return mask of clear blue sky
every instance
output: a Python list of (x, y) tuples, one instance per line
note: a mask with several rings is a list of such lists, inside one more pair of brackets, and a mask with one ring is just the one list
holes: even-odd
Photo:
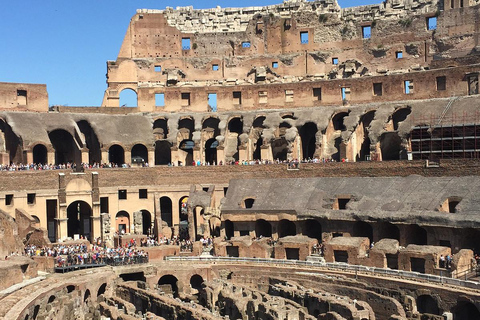
[[(130, 19), (138, 8), (163, 9), (168, 6), (172, 7), (193, 5), (194, 8), (229, 7), (261, 6), (281, 3), (283, 0), (245, 0), (240, 2), (229, 0), (211, 0), (203, 1), (181, 0), (162, 1), (132, 0), (94, 0), (74, 1), (52, 0), (6, 0), (0, 2), (0, 11), (2, 15), (0, 22), (0, 82), (42, 83), (47, 85), (50, 105), (86, 106), (100, 106), (106, 86), (106, 61), (116, 59)], [(382, 3), (382, 0), (337, 0), (342, 8), (361, 5)]]

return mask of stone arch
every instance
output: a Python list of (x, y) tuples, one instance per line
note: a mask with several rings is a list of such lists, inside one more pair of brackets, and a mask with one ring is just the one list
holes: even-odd
[(395, 111), (392, 115), (391, 117), (393, 124), (393, 130), (398, 130), (399, 124), (404, 121), (405, 121), (409, 114), (410, 116), (411, 112), (411, 107), (406, 107), (404, 108), (400, 108), (396, 110)]
[(471, 302), (469, 301), (459, 301), (456, 306), (452, 309), (452, 312), (454, 316), (453, 319), (456, 320), (471, 320), (475, 319), (476, 320), (480, 319), (480, 312), (477, 306)]
[(272, 228), (271, 224), (267, 221), (263, 219), (260, 219), (255, 222), (255, 234), (257, 238), (262, 237), (272, 237)]
[(168, 129), (168, 120), (164, 118), (158, 118), (154, 121), (153, 128), (153, 133), (155, 137), (156, 140), (160, 140), (165, 139), (168, 137), (169, 130)]
[(195, 146), (195, 142), (192, 140), (183, 140), (179, 145), (179, 149), (185, 152), (183, 160), (184, 165), (189, 166), (191, 166), (192, 165), (194, 160), (193, 157), (193, 150)]
[(225, 220), (224, 225), (225, 233), (225, 237), (226, 235), (227, 239), (231, 239), (234, 235), (234, 224), (233, 222), (229, 220)]
[(172, 227), (173, 225), (173, 219), (172, 215), (173, 211), (172, 200), (168, 197), (166, 196), (162, 196), (159, 201), (160, 201), (161, 220), (166, 223), (168, 227)]
[(321, 243), (322, 241), (322, 226), (320, 222), (314, 219), (309, 219), (304, 221), (304, 235), (308, 236), (308, 237), (316, 239)]
[(191, 139), (194, 131), (194, 119), (190, 117), (182, 117), (178, 122), (178, 128), (179, 130), (183, 129), (188, 130), (188, 138), (183, 138), (186, 139)]
[(73, 137), (71, 133), (63, 129), (57, 129), (49, 132), (49, 138), (55, 151), (55, 164), (64, 164), (68, 162), (73, 163), (81, 163), (81, 154)]
[(372, 226), (368, 223), (364, 221), (358, 221), (354, 223), (353, 227), (352, 236), (357, 237), (368, 237), (371, 244), (373, 241), (373, 230)]
[(417, 307), (418, 312), (419, 312), (423, 314), (425, 313), (437, 315), (441, 315), (440, 308), (439, 310), (438, 302), (431, 295), (425, 294), (417, 297), (416, 301)]
[(164, 275), (158, 280), (158, 284), (159, 286), (163, 286), (165, 285), (170, 286), (171, 290), (172, 293), (174, 297), (177, 297), (179, 292), (178, 284), (178, 280), (174, 275), (166, 274), (168, 275)]
[(132, 147), (131, 152), (131, 163), (141, 164), (148, 163), (148, 150), (146, 146), (142, 144), (136, 144)]
[(395, 225), (389, 222), (379, 222), (376, 229), (378, 230), (378, 237), (377, 241), (388, 238), (389, 239), (395, 239), (399, 241), (400, 241), (400, 232), (399, 228)]
[(72, 238), (73, 238), (75, 234), (82, 235), (87, 239), (91, 239), (93, 229), (92, 231), (93, 224), (91, 220), (92, 210), (90, 205), (84, 201), (73, 201), (67, 208), (67, 219), (68, 217), (67, 226), (67, 235)]
[(66, 286), (67, 293), (73, 293), (71, 292), (75, 291), (75, 286), (73, 285), (70, 285)]
[(339, 112), (337, 113), (333, 116), (331, 121), (332, 121), (333, 128), (336, 132), (338, 130), (341, 131), (345, 131), (346, 129), (346, 127), (344, 123), (344, 119), (349, 115), (350, 111), (347, 112), (343, 111), (344, 112)]
[(239, 161), (239, 148), (241, 144), (240, 136), (243, 132), (243, 119), (239, 116), (233, 116), (228, 122), (227, 128), (227, 132), (225, 144), (225, 159), (230, 160)]
[(86, 304), (88, 302), (91, 296), (90, 290), (88, 288), (85, 292), (83, 300)]
[(89, 151), (89, 164), (97, 163), (101, 163), (101, 153), (100, 144), (97, 135), (94, 130), (91, 126), (89, 122), (85, 120), (77, 121), (77, 126), (79, 127), (80, 131), (84, 136), (86, 145)]
[(171, 144), (167, 141), (157, 140), (155, 143), (155, 165), (167, 165), (171, 164)]
[(368, 129), (375, 116), (376, 110), (371, 110), (361, 116), (360, 123), (363, 132), (363, 140), (361, 144), (359, 153), (357, 154), (356, 161), (362, 161), (366, 160), (370, 156), (371, 142)]
[(9, 156), (8, 163), (3, 164), (9, 164), (12, 162), (22, 162), (22, 145), (18, 136), (14, 132), (9, 124), (2, 118), (0, 118), (0, 151), (6, 152)]
[(130, 233), (130, 215), (127, 211), (123, 210), (117, 212), (115, 219), (115, 229), (118, 233), (122, 233), (122, 232), (126, 233)]
[(134, 88), (126, 87), (128, 88), (124, 88), (120, 91), (119, 98), (119, 103), (120, 107), (137, 107), (138, 105), (138, 96), (137, 92)]
[(312, 122), (307, 122), (300, 128), (299, 133), (301, 138), (302, 146), (302, 159), (314, 158), (316, 150), (316, 137), (318, 130), (317, 125)]
[(399, 135), (395, 132), (386, 132), (381, 135), (380, 140), (380, 147), (383, 161), (394, 160), (399, 160), (405, 158), (403, 154), (405, 153), (405, 149), (402, 145), (402, 140)]
[(208, 129), (212, 129), (213, 131), (213, 136), (215, 137), (220, 134), (219, 129), (219, 125), (220, 121), (217, 117), (213, 116), (209, 116), (205, 118), (202, 123), (202, 130)]
[(194, 289), (200, 290), (202, 287), (204, 281), (203, 277), (197, 274), (194, 274), (190, 279), (190, 286)]
[(97, 297), (103, 294), (105, 294), (107, 285), (107, 283), (103, 283), (99, 288), (97, 292)]
[(217, 148), (219, 144), (219, 142), (214, 138), (210, 138), (212, 139), (207, 140), (205, 144), (205, 161), (210, 164), (214, 164), (218, 163), (217, 154)]
[(45, 145), (41, 144), (37, 144), (33, 147), (32, 151), (33, 155), (33, 162), (37, 164), (47, 164), (48, 162), (48, 153), (47, 148)]
[(189, 238), (189, 233), (188, 228), (189, 230), (188, 213), (188, 196), (184, 196), (179, 199), (179, 233), (180, 239), (185, 239)]
[(120, 166), (124, 164), (125, 162), (125, 155), (124, 148), (117, 144), (113, 144), (115, 145), (110, 146), (108, 153), (109, 153), (109, 162)]
[(278, 237), (280, 238), (288, 236), (295, 236), (296, 234), (296, 227), (295, 223), (291, 221), (286, 219), (283, 219), (278, 222), (278, 228), (277, 233), (278, 231)]
[(149, 210), (143, 209), (141, 210), (140, 210), (142, 214), (142, 234), (147, 235), (149, 235), (153, 233), (151, 228), (152, 224), (152, 215)]
[(480, 242), (477, 240), (480, 239), (480, 230), (475, 228), (466, 228), (461, 230), (462, 237), (461, 238), (461, 247), (463, 248), (467, 248), (471, 249), (475, 252), (480, 252)]
[(427, 235), (427, 231), (423, 228), (418, 225), (414, 224), (415, 225), (410, 225), (405, 228), (406, 236), (405, 234), (406, 241), (406, 245), (411, 244), (423, 245), (427, 245), (428, 241)]

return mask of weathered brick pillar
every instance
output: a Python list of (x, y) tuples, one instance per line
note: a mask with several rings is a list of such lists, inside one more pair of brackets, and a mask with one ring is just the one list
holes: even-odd
[(153, 149), (149, 150), (148, 151), (148, 161), (149, 167), (154, 167), (155, 165), (155, 150)]
[[(65, 239), (68, 235), (68, 226), (67, 222), (68, 220), (67, 215), (66, 192), (65, 188), (66, 188), (65, 173), (59, 173), (58, 201), (59, 204), (59, 208), (56, 219), (57, 225), (56, 231), (57, 230), (56, 240), (61, 239)], [(50, 152), (49, 155), (50, 158)]]
[(108, 150), (106, 150), (102, 149), (101, 154), (101, 159), (102, 157), (101, 162), (104, 163), (109, 163), (109, 154)]
[(101, 223), (101, 212), (98, 181), (98, 172), (92, 172), (92, 216), (90, 217), (92, 222), (91, 241), (93, 241), (97, 238), (102, 238)]

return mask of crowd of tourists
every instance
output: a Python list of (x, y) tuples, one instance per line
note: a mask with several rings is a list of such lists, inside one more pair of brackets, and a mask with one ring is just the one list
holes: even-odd
[[(322, 163), (335, 162), (335, 160), (322, 158), (323, 159), (315, 158), (310, 158), (306, 159), (300, 160), (295, 159), (291, 160), (249, 160), (251, 161), (243, 160), (221, 161), (217, 163), (215, 162), (209, 163), (211, 162), (194, 161), (190, 164), (193, 166), (208, 166), (239, 165), (261, 165), (282, 164), (286, 164), (290, 167), (298, 167), (298, 164), (303, 163)], [(74, 170), (78, 166), (74, 163), (69, 162), (61, 164), (53, 164), (31, 163), (27, 164), (19, 163), (12, 163), (9, 165), (0, 164), (0, 171), (21, 171), (32, 170), (36, 171), (47, 170)], [(121, 168), (131, 168), (131, 164), (105, 163), (98, 163), (96, 162), (92, 164), (81, 163), (79, 169), (98, 169)], [(168, 164), (169, 167), (178, 166), (185, 166), (181, 161), (177, 163), (172, 162)], [(143, 162), (140, 167), (149, 167), (148, 162)]]
[(149, 247), (165, 245), (171, 245), (180, 246), (180, 251), (185, 252), (189, 252), (193, 251), (193, 243), (191, 240), (178, 238), (179, 237), (175, 236), (172, 238), (162, 237), (158, 239), (151, 237), (146, 238), (142, 239), (140, 243), (141, 247)]
[(26, 256), (46, 256), (55, 258), (57, 267), (63, 267), (77, 265), (93, 264), (122, 265), (130, 264), (147, 263), (149, 260), (148, 252), (138, 249), (136, 246), (128, 245), (124, 247), (109, 248), (93, 244), (90, 249), (84, 244), (76, 244), (74, 245), (56, 245), (52, 247), (39, 247), (32, 245), (26, 246), (24, 251)]

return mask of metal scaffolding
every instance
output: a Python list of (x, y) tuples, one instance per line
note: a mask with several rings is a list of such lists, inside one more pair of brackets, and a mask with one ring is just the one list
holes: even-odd
[(475, 110), (475, 114), (470, 114), (464, 113), (460, 115), (453, 113), (451, 117), (439, 116), (431, 115), (430, 117), (426, 117), (411, 119), (412, 123), (419, 124), (414, 127), (410, 134), (411, 151), (414, 159), (443, 159), (466, 158), (480, 158), (480, 112)]

